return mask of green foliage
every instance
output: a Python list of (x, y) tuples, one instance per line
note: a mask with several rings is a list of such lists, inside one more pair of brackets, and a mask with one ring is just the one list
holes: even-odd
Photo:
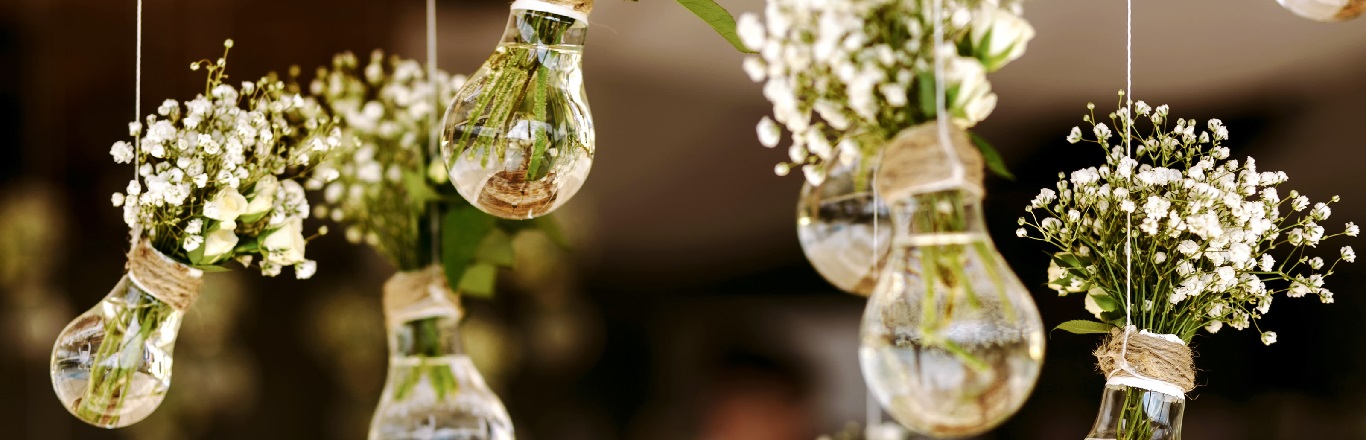
[(721, 36), (734, 46), (737, 50), (743, 53), (755, 53), (755, 51), (746, 47), (741, 41), (737, 33), (735, 19), (726, 9), (712, 0), (677, 0), (678, 3), (690, 11), (710, 26)]
[(1076, 334), (1108, 334), (1114, 326), (1104, 323), (1094, 321), (1082, 320), (1073, 320), (1062, 323), (1054, 329), (1061, 330)]

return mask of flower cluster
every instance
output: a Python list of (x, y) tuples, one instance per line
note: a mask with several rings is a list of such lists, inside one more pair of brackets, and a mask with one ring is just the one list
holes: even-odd
[[(262, 274), (277, 276), (285, 266), (293, 266), (298, 278), (308, 278), (316, 271), (316, 264), (304, 256), (306, 241), (301, 223), (310, 209), (302, 186), (294, 180), (308, 177), (313, 165), (340, 143), (340, 133), (316, 102), (292, 92), (273, 75), (254, 82), (242, 82), (240, 89), (225, 82), (226, 49), (222, 58), (191, 64), (191, 70), (207, 69), (206, 92), (184, 103), (168, 99), (143, 121), (129, 124), (138, 146), (125, 141), (116, 142), (109, 151), (116, 163), (138, 162), (137, 177), (128, 184), (125, 193), (114, 193), (112, 203), (123, 208), (125, 222), (159, 251), (179, 261), (200, 267), (221, 265), (232, 259), (249, 266), (257, 255)], [(231, 39), (224, 46), (231, 49)]]
[[(1216, 118), (1202, 125), (1193, 120), (1177, 119), (1169, 128), (1168, 106), (1152, 107), (1141, 101), (1109, 114), (1111, 126), (1097, 120), (1093, 113), (1084, 118), (1092, 129), (1073, 128), (1066, 141), (1097, 143), (1106, 154), (1106, 164), (1061, 175), (1056, 189), (1044, 189), (1026, 208), (1030, 217), (1020, 219), (1019, 236), (1043, 241), (1057, 247), (1049, 273), (1049, 286), (1062, 294), (1085, 292), (1085, 307), (1103, 322), (1122, 327), (1126, 322), (1125, 304), (1134, 305), (1127, 315), (1134, 325), (1156, 332), (1176, 334), (1188, 342), (1201, 327), (1212, 333), (1226, 325), (1240, 330), (1256, 325), (1279, 293), (1293, 298), (1313, 295), (1330, 304), (1335, 296), (1323, 283), (1340, 262), (1352, 263), (1356, 257), (1351, 246), (1343, 247), (1329, 261), (1309, 253), (1337, 236), (1357, 236), (1360, 228), (1350, 222), (1333, 234), (1326, 229), (1336, 197), (1325, 203), (1314, 203), (1294, 189), (1282, 196), (1279, 187), (1288, 180), (1284, 172), (1259, 171), (1253, 158), (1238, 162), (1221, 143), (1229, 138), (1228, 129)], [(1136, 119), (1152, 125), (1145, 135), (1134, 127)], [(1275, 342), (1275, 332), (1261, 332), (1263, 343)], [(1124, 255), (1125, 242), (1131, 243), (1131, 256)]]
[(352, 53), (335, 56), (331, 68), (321, 68), (308, 88), (328, 112), (336, 114), (345, 130), (336, 155), (320, 166), (320, 174), (339, 176), (332, 181), (316, 180), (308, 182), (309, 189), (322, 189), (323, 201), (313, 210), (316, 216), (347, 224), (344, 233), (349, 242), (372, 245), (402, 269), (418, 269), (428, 256), (420, 242), (423, 232), (420, 226), (428, 209), (427, 203), (435, 192), (448, 187), (446, 171), (439, 158), (427, 157), (432, 128), (431, 117), (447, 102), (465, 81), (465, 76), (436, 71), (435, 90), (422, 65), (416, 61), (384, 56), (378, 51), (372, 53), (367, 65), (362, 68)]
[[(931, 0), (860, 0), (837, 2), (814, 0), (772, 0), (767, 3), (764, 23), (751, 13), (739, 17), (737, 31), (744, 44), (760, 53), (744, 60), (743, 68), (752, 80), (764, 83), (763, 94), (773, 103), (775, 120), (765, 117), (757, 125), (758, 138), (765, 147), (774, 147), (781, 141), (780, 124), (793, 134), (789, 154), (791, 162), (779, 164), (774, 171), (781, 176), (797, 165), (814, 186), (822, 182), (832, 163), (848, 164), (867, 156), (902, 129), (936, 118), (935, 83), (941, 81), (946, 91), (946, 109), (952, 121), (966, 129), (987, 117), (997, 104), (985, 75), (1021, 56), (1035, 31), (1020, 15), (1020, 2), (1007, 0), (942, 0), (943, 44), (936, 46)], [(943, 56), (943, 78), (935, 77), (934, 54)]]

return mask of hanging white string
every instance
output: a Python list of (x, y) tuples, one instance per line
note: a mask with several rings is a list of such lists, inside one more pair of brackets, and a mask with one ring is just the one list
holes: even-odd
[[(440, 108), (441, 88), (436, 75), (437, 46), (436, 35), (436, 15), (435, 0), (426, 0), (426, 70), (427, 78), (430, 84), (432, 105), (428, 119), (430, 130), (426, 157), (429, 162), (438, 160), (438, 146), (440, 131), (438, 124), (438, 112)], [(430, 236), (430, 251), (431, 263), (435, 264), (439, 262), (440, 254), (440, 229), (438, 211), (428, 206), (428, 217)], [(450, 282), (459, 280), (447, 280)]]
[[(141, 120), (142, 118), (140, 104), (141, 98), (142, 30), (143, 20), (143, 4), (142, 0), (137, 0), (136, 5), (136, 42), (135, 65), (135, 90), (134, 105), (135, 111), (133, 123), (141, 127)], [(141, 128), (139, 128), (138, 133), (135, 137), (134, 144), (134, 181), (140, 182), (140, 176), (139, 171), (141, 164), (140, 146), (141, 132)]]
[(934, 0), (932, 4), (932, 18), (934, 23), (933, 50), (935, 81), (935, 90), (936, 120), (938, 131), (939, 142), (951, 167), (949, 185), (961, 185), (966, 176), (966, 171), (963, 165), (959, 160), (956, 149), (950, 140), (949, 127), (950, 122), (947, 110), (945, 79), (945, 69), (943, 57), (944, 31), (943, 0)]
[[(1125, 371), (1138, 376), (1138, 372), (1132, 371), (1127, 361), (1127, 349), (1132, 326), (1132, 239), (1132, 212), (1126, 212), (1126, 240), (1125, 247), (1126, 269), (1125, 304), (1125, 327), (1120, 359), (1121, 368)], [(1131, 121), (1133, 117), (1130, 103), (1132, 102), (1132, 67), (1133, 63), (1132, 46), (1132, 0), (1126, 0), (1126, 84), (1124, 97), (1128, 114), (1127, 118)], [(1124, 139), (1126, 154), (1126, 158), (1132, 158), (1131, 140), (1132, 132), (1132, 123), (1121, 120), (1125, 125)], [(1132, 172), (1127, 179), (1133, 180)]]

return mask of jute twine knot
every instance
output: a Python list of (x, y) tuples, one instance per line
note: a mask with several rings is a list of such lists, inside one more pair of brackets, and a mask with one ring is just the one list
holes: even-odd
[(593, 0), (536, 0), (541, 2), (568, 8), (586, 15), (590, 14), (593, 7)]
[(386, 324), (391, 327), (404, 322), (420, 319), (436, 317), (449, 317), (457, 320), (462, 317), (464, 311), (460, 308), (458, 295), (450, 289), (442, 266), (434, 264), (424, 269), (416, 271), (399, 272), (390, 277), (383, 285), (383, 302)]
[[(1125, 332), (1117, 328), (1111, 330), (1111, 334), (1093, 354), (1097, 357), (1097, 366), (1107, 378), (1124, 377), (1146, 378), (1168, 383), (1186, 392), (1193, 390), (1195, 386), (1195, 374), (1192, 351), (1186, 345), (1168, 340), (1155, 335), (1129, 330), (1127, 351), (1124, 346)], [(1125, 353), (1129, 369), (1141, 376), (1139, 377), (1124, 369), (1121, 360), (1121, 353)]]
[(1338, 12), (1334, 18), (1339, 21), (1351, 19), (1361, 15), (1366, 11), (1366, 0), (1349, 0), (1347, 4)]
[[(876, 188), (882, 197), (889, 200), (903, 199), (914, 195), (959, 188), (967, 189), (981, 195), (984, 179), (984, 161), (979, 151), (971, 141), (967, 132), (956, 127), (949, 127), (949, 139), (956, 157), (950, 156), (947, 149), (941, 144), (937, 123), (929, 122), (903, 130), (885, 146), (877, 173)], [(962, 167), (962, 176), (954, 176), (955, 167)]]
[(534, 213), (545, 212), (555, 201), (558, 195), (553, 172), (541, 179), (534, 181), (526, 181), (526, 169), (514, 171), (500, 171), (488, 180), (478, 199), (480, 204), (487, 209), (505, 217), (514, 218), (524, 218)]
[(135, 283), (150, 295), (166, 303), (178, 311), (188, 310), (197, 298), (202, 288), (202, 271), (177, 262), (154, 249), (148, 240), (137, 238), (127, 256), (126, 268)]

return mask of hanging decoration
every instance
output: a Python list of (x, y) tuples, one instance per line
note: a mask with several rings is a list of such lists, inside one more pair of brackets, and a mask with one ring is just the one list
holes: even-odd
[(1276, 0), (1280, 5), (1286, 9), (1301, 17), (1322, 22), (1331, 22), (1344, 21), (1356, 18), (1366, 12), (1366, 0)]
[[(944, 107), (953, 125), (969, 129), (992, 113), (997, 101), (985, 76), (1022, 56), (1035, 31), (1021, 15), (1021, 2), (971, 2), (944, 0), (944, 72), (939, 76), (932, 70), (935, 22), (930, 15), (931, 1), (862, 0), (813, 6), (790, 0), (770, 0), (765, 10), (766, 24), (749, 13), (740, 17), (737, 31), (744, 44), (760, 54), (746, 58), (742, 67), (752, 80), (764, 83), (763, 94), (774, 104), (773, 118), (763, 117), (756, 128), (761, 145), (774, 148), (782, 141), (782, 128), (790, 132), (789, 160), (774, 167), (779, 176), (798, 169), (806, 177), (798, 208), (798, 233), (804, 252), (820, 274), (841, 290), (862, 295), (870, 294), (880, 264), (886, 261), (889, 231), (877, 227), (877, 218), (886, 219), (887, 208), (875, 200), (872, 182), (878, 158), (890, 140), (905, 129), (936, 119), (935, 83), (943, 82), (949, 97)], [(999, 156), (984, 140), (974, 135), (971, 140), (979, 147), (988, 167), (998, 175), (1010, 176)]]
[(118, 141), (110, 151), (116, 163), (134, 163), (136, 174), (124, 193), (114, 193), (112, 203), (123, 208), (123, 216), (133, 235), (126, 273), (100, 303), (68, 324), (54, 343), (51, 361), (51, 377), (56, 394), (73, 416), (93, 425), (108, 428), (126, 427), (152, 414), (170, 387), (173, 348), (183, 314), (193, 305), (200, 290), (203, 272), (224, 271), (230, 262), (257, 266), (265, 276), (277, 276), (284, 267), (293, 267), (297, 278), (310, 278), (317, 265), (306, 257), (302, 221), (310, 209), (298, 180), (309, 178), (310, 168), (340, 142), (337, 131), (315, 102), (286, 91), (283, 82), (271, 76), (242, 84), (240, 89), (226, 82), (226, 49), (222, 58), (194, 63), (190, 68), (207, 70), (204, 93), (187, 102), (167, 100), (143, 121), (129, 124), (134, 143)]
[[(1098, 417), (1088, 439), (1179, 439), (1186, 394), (1194, 388), (1195, 374), (1190, 343), (1200, 329), (1213, 334), (1226, 326), (1239, 330), (1254, 328), (1267, 345), (1277, 342), (1277, 332), (1262, 330), (1257, 321), (1269, 312), (1273, 299), (1281, 295), (1294, 298), (1315, 295), (1324, 303), (1332, 303), (1335, 295), (1323, 285), (1339, 264), (1356, 260), (1351, 246), (1342, 247), (1336, 256), (1312, 255), (1332, 238), (1357, 236), (1360, 230), (1353, 222), (1330, 234), (1325, 226), (1337, 197), (1317, 204), (1292, 189), (1282, 198), (1280, 187), (1289, 179), (1284, 172), (1258, 171), (1255, 159), (1230, 160), (1229, 131), (1218, 118), (1203, 125), (1192, 119), (1170, 119), (1168, 107), (1122, 100), (1119, 109), (1108, 114), (1108, 124), (1091, 113), (1082, 118), (1091, 128), (1074, 127), (1066, 138), (1069, 143), (1094, 143), (1105, 156), (1105, 164), (1061, 175), (1056, 189), (1044, 189), (1029, 205), (1017, 235), (1046, 243), (1055, 249), (1048, 272), (1050, 287), (1063, 296), (1081, 296), (1087, 312), (1096, 320), (1068, 321), (1057, 328), (1071, 332), (1108, 335), (1095, 355), (1107, 381)], [(1125, 144), (1131, 142), (1134, 156), (1126, 154)], [(1133, 252), (1125, 255), (1126, 241)]]
[(336, 153), (318, 168), (338, 175), (334, 182), (317, 186), (324, 196), (314, 214), (343, 224), (348, 241), (370, 245), (400, 270), (385, 284), (384, 299), (391, 357), (388, 381), (371, 425), (371, 439), (409, 438), (453, 432), (475, 432), (484, 439), (512, 439), (512, 425), (500, 400), (489, 390), (461, 346), (458, 331), (461, 314), (459, 293), (486, 296), (493, 294), (498, 268), (513, 265), (512, 239), (522, 231), (539, 230), (560, 241), (552, 216), (529, 221), (504, 220), (482, 212), (463, 200), (446, 181), (447, 173), (442, 161), (427, 149), (435, 128), (433, 115), (466, 80), (435, 69), (425, 74), (420, 63), (374, 52), (363, 68), (352, 54), (338, 54), (330, 68), (321, 69), (309, 87), (326, 111), (338, 116), (343, 135)]
[(591, 167), (595, 149), (595, 133), (583, 81), (582, 58), (592, 0), (519, 0), (514, 2), (505, 33), (494, 53), (455, 95), (446, 114), (441, 152), (449, 171), (450, 180), (465, 199), (484, 212), (507, 219), (528, 219), (547, 214), (569, 200), (582, 186)]

